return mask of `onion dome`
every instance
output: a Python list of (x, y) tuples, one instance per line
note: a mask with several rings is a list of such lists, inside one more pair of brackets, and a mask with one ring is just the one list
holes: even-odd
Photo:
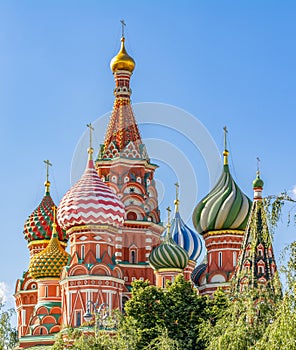
[(255, 180), (253, 182), (253, 189), (258, 188), (263, 188), (264, 184), (263, 180), (260, 177), (260, 173), (261, 172), (257, 171), (257, 175)]
[(86, 168), (81, 178), (63, 197), (59, 205), (57, 214), (58, 222), (63, 229), (67, 230), (75, 226), (88, 225), (109, 225), (117, 227), (123, 224), (125, 212), (124, 205), (117, 196), (99, 177), (95, 169), (92, 157), (93, 149), (91, 146), (88, 151), (89, 156)]
[[(47, 178), (45, 184), (45, 194), (41, 202), (37, 208), (31, 214), (26, 221), (24, 225), (24, 231), (23, 231), (25, 238), (29, 243), (33, 241), (46, 240), (50, 240), (52, 233), (53, 211), (52, 207), (56, 207), (50, 195), (50, 183), (48, 180), (48, 173)], [(60, 241), (67, 242), (67, 238), (66, 233), (58, 224), (56, 230)]]
[(163, 242), (152, 251), (149, 257), (149, 262), (153, 269), (157, 270), (166, 269), (179, 269), (183, 270), (187, 266), (189, 258), (187, 253), (182, 247), (175, 243), (175, 241), (171, 238), (170, 227), (170, 222), (168, 222), (166, 234)]
[[(29, 273), (33, 279), (49, 278), (59, 278), (63, 267), (66, 266), (70, 256), (62, 247), (59, 241), (58, 236), (57, 230), (57, 225), (55, 222), (52, 224), (53, 230), (52, 235), (49, 243), (47, 247), (32, 258), (29, 267)], [(56, 207), (54, 207), (53, 211), (56, 211)]]
[(191, 279), (192, 281), (195, 285), (199, 285), (199, 280), (202, 274), (206, 271), (207, 267), (207, 263), (203, 263), (197, 266), (196, 266), (191, 275)]
[(246, 227), (252, 203), (250, 199), (242, 192), (230, 174), (228, 163), (228, 155), (229, 153), (226, 148), (226, 140), (225, 143), (225, 149), (223, 153), (224, 157), (224, 164), (222, 173), (217, 183), (209, 194), (198, 203), (193, 213), (193, 223), (196, 229), (200, 234), (204, 234), (209, 231), (224, 230), (244, 230)]
[(189, 256), (189, 260), (196, 261), (201, 254), (202, 250), (202, 243), (201, 239), (198, 234), (188, 227), (184, 222), (181, 217), (179, 212), (179, 208), (178, 189), (179, 185), (175, 183), (176, 187), (176, 191), (175, 210), (175, 216), (172, 221), (172, 226), (171, 231), (172, 239), (187, 252)]
[(124, 43), (126, 38), (122, 37), (121, 40), (121, 47), (117, 55), (113, 57), (110, 63), (110, 67), (113, 73), (119, 70), (124, 70), (128, 71), (132, 73), (135, 67), (135, 63), (134, 59), (127, 54)]

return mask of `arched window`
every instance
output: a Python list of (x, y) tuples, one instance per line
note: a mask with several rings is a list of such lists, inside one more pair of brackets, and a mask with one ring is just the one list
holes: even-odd
[(130, 263), (133, 264), (137, 264), (138, 260), (137, 262), (138, 259), (137, 258), (137, 250), (134, 248), (130, 250)]
[(218, 267), (221, 268), (222, 266), (222, 252), (218, 252)]
[(260, 265), (262, 266), (258, 266), (258, 274), (264, 274), (264, 266)]
[(83, 244), (81, 247), (81, 260), (84, 260), (85, 256), (85, 247)]
[(127, 215), (127, 220), (133, 220), (133, 221), (137, 220), (137, 214), (133, 212), (128, 212)]
[(100, 259), (100, 246), (98, 243), (96, 246), (96, 259)]

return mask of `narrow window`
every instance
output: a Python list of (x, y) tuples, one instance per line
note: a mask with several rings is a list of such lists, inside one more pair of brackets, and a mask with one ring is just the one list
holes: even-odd
[(218, 255), (218, 267), (221, 268), (222, 266), (222, 252), (219, 252)]
[(48, 297), (48, 286), (46, 286), (45, 289), (45, 297)]
[(96, 246), (96, 259), (99, 259), (100, 257), (100, 246), (98, 243)]
[(165, 277), (163, 277), (162, 280), (162, 287), (165, 288)]
[(112, 247), (108, 246), (108, 254), (111, 258), (111, 248)]
[(76, 326), (78, 326), (78, 328), (81, 324), (81, 311), (76, 311)]
[(85, 256), (85, 247), (83, 244), (81, 247), (81, 260), (84, 260)]
[(131, 251), (131, 263), (134, 264), (136, 263), (135, 251), (133, 251), (135, 250)]
[(21, 314), (22, 320), (22, 325), (25, 326), (26, 324), (26, 310), (22, 310), (22, 316)]

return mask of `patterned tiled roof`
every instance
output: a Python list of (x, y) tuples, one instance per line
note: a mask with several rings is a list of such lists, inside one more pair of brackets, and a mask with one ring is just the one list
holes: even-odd
[[(67, 263), (70, 256), (61, 246), (58, 237), (57, 233), (54, 227), (52, 236), (48, 245), (45, 249), (34, 256), (31, 260), (29, 267), (29, 272), (33, 279), (49, 278), (56, 278), (60, 277), (62, 269)], [(55, 224), (52, 226), (56, 226)]]
[[(26, 221), (24, 225), (24, 231), (23, 231), (25, 238), (29, 243), (33, 241), (40, 240), (50, 240), (52, 233), (53, 212), (53, 208), (55, 205), (51, 197), (49, 192), (46, 192), (41, 202), (37, 208), (31, 214)], [(57, 229), (58, 236), (60, 241), (66, 242), (67, 238), (66, 233), (58, 224)]]
[(93, 161), (90, 156), (86, 168), (81, 178), (65, 195), (62, 199), (58, 207), (57, 218), (61, 227), (66, 230), (76, 226), (96, 224), (101, 225), (107, 224), (117, 227), (123, 224), (125, 212), (124, 206), (115, 193), (105, 184), (102, 181), (95, 170)]

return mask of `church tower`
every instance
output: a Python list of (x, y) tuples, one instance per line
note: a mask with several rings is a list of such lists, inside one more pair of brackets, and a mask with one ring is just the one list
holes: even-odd
[(130, 79), (135, 67), (135, 61), (128, 54), (125, 48), (124, 29), (121, 40), (121, 47), (118, 53), (111, 61), (110, 65), (115, 81), (114, 95), (115, 97), (113, 109), (105, 137), (104, 143), (100, 148), (96, 163), (96, 169), (101, 180), (113, 190), (124, 204), (126, 214), (124, 223), (115, 245), (115, 260), (123, 271), (126, 290), (125, 294), (128, 296), (132, 281), (136, 279), (148, 280), (154, 284), (154, 274), (148, 262), (148, 258), (153, 248), (160, 243), (159, 238), (164, 228), (160, 223), (160, 213), (158, 207), (158, 198), (154, 176), (157, 165), (151, 163), (145, 146), (142, 141), (138, 126), (133, 112), (130, 98), (131, 94)]
[(91, 140), (92, 127), (89, 123), (90, 133), (90, 146), (88, 150), (88, 159), (84, 173), (78, 181), (63, 197), (58, 207), (57, 217), (60, 225), (66, 231), (69, 238), (71, 260), (68, 266), (63, 270), (60, 282), (61, 288), (63, 315), (63, 325), (79, 327), (84, 321), (83, 316), (89, 309), (89, 304), (108, 304), (110, 309), (121, 309), (122, 293), (124, 282), (122, 269), (116, 262), (115, 256), (116, 246), (121, 233), (125, 212), (123, 204), (117, 196), (99, 177), (95, 169), (92, 156), (93, 152)]
[(166, 287), (166, 282), (169, 281), (173, 282), (176, 276), (180, 274), (184, 274), (184, 270), (188, 264), (189, 258), (187, 253), (184, 248), (177, 244), (172, 238), (170, 216), (171, 209), (169, 207), (167, 208), (168, 214), (168, 219), (167, 228), (164, 234), (163, 241), (158, 247), (154, 248), (149, 257), (150, 266), (151, 265), (155, 271), (156, 279), (156, 286), (164, 288)]
[(279, 285), (276, 263), (273, 251), (272, 242), (269, 231), (264, 206), (262, 199), (262, 193), (264, 182), (260, 177), (260, 173), (258, 168), (256, 179), (253, 181), (254, 201), (251, 210), (250, 217), (246, 229), (241, 252), (233, 279), (233, 288), (239, 292), (251, 288), (269, 288), (271, 291), (276, 292)]
[(207, 251), (207, 262), (196, 267), (192, 274), (192, 280), (198, 288), (201, 294), (211, 294), (219, 287), (226, 289), (230, 288), (230, 280), (237, 264), (238, 258), (242, 243), (245, 229), (247, 224), (252, 202), (240, 189), (233, 179), (230, 172), (228, 162), (227, 137), (227, 131), (225, 126), (224, 131), (224, 163), (222, 173), (216, 185), (206, 197), (199, 202), (194, 211), (193, 216), (193, 223), (196, 229), (204, 238)]
[[(60, 249), (66, 254), (64, 251), (66, 247), (68, 239), (65, 231), (58, 225), (54, 226), (54, 210), (55, 206), (50, 193), (49, 168), (52, 164), (46, 159), (46, 170), (45, 193), (41, 202), (28, 218), (24, 225), (24, 237), (28, 243), (30, 258), (29, 267), (36, 257), (46, 249), (50, 243), (54, 231), (59, 243)], [(32, 275), (30, 269), (24, 272), (22, 278), (18, 279), (16, 283), (15, 293), (14, 295), (16, 304), (18, 331), (20, 345), (24, 347), (32, 346), (39, 343), (40, 339), (51, 331), (56, 333), (58, 328), (53, 328), (46, 325), (42, 331), (43, 335), (37, 330), (36, 325), (32, 324), (32, 320), (36, 312), (36, 308), (40, 299), (40, 285), (41, 281), (37, 281), (35, 274)], [(52, 326), (58, 323), (53, 322)], [(56, 292), (59, 293), (57, 286)], [(46, 338), (45, 343), (49, 340)], [(46, 313), (51, 312), (47, 310)], [(40, 314), (37, 318), (39, 319)]]

